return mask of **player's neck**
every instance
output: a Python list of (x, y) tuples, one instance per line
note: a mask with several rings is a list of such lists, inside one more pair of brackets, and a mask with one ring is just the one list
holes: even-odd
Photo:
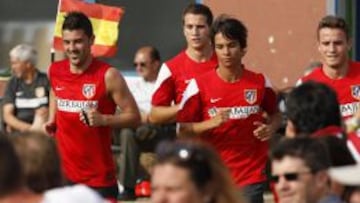
[(347, 75), (349, 68), (349, 63), (348, 61), (343, 64), (339, 66), (334, 67), (328, 66), (325, 63), (323, 66), (323, 70), (326, 76), (327, 75), (329, 78), (334, 79), (339, 79), (345, 77)]
[(71, 73), (80, 74), (82, 73), (89, 68), (89, 67), (92, 62), (93, 58), (90, 56), (84, 61), (85, 62), (79, 65), (70, 64), (70, 71)]
[(186, 54), (193, 60), (200, 63), (202, 62), (206, 62), (207, 61), (211, 58), (213, 54), (213, 50), (211, 46), (211, 44), (200, 49), (196, 49), (188, 47), (186, 50)]
[(223, 67), (219, 66), (216, 70), (217, 73), (220, 78), (226, 82), (232, 83), (236, 82), (241, 78), (243, 71), (243, 65), (241, 64), (236, 67), (232, 68), (227, 67)]

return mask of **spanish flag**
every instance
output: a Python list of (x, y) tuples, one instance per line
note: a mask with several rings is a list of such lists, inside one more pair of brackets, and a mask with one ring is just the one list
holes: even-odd
[(92, 53), (94, 57), (98, 56), (111, 57), (116, 53), (117, 49), (118, 29), (119, 23), (124, 12), (123, 9), (116, 7), (112, 7), (99, 4), (91, 3), (87, 3), (80, 0), (59, 0), (59, 4), (54, 34), (54, 38), (53, 45), (54, 49), (59, 51), (63, 51), (62, 38), (62, 25), (65, 17), (68, 12), (74, 11), (78, 11), (83, 13), (88, 16), (93, 26), (95, 37), (95, 41), (92, 47)]

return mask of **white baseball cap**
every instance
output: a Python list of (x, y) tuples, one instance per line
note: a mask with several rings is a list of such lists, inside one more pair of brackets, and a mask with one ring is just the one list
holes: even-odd
[(332, 179), (336, 181), (345, 185), (356, 186), (360, 186), (360, 164), (355, 164), (357, 165), (353, 165), (338, 167), (333, 167), (329, 169), (328, 173)]

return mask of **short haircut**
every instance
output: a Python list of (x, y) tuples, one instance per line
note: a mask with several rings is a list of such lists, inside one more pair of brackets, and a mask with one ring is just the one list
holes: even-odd
[(296, 137), (294, 138), (284, 138), (279, 141), (271, 150), (270, 156), (272, 161), (277, 160), (282, 160), (287, 156), (297, 158), (303, 160), (306, 166), (309, 167), (312, 173), (315, 173), (329, 168), (331, 164), (329, 154), (325, 145), (319, 141), (319, 140), (307, 137)]
[(330, 156), (331, 166), (335, 167), (351, 165), (356, 164), (356, 162), (348, 147), (347, 146), (346, 140), (340, 138), (332, 135), (326, 135), (314, 138), (314, 139), (317, 139), (324, 144), (328, 151)]
[(14, 148), (10, 141), (4, 136), (2, 134), (0, 137), (0, 197), (3, 197), (13, 193), (14, 192), (20, 188), (21, 188), (24, 183), (23, 174), (19, 158), (17, 156)]
[(242, 49), (245, 49), (247, 46), (247, 40), (248, 32), (246, 26), (239, 20), (235, 18), (224, 15), (220, 15), (215, 21), (212, 27), (211, 32), (211, 37), (212, 43), (214, 46), (215, 36), (216, 34), (220, 33), (224, 35), (227, 39), (234, 40), (238, 41)]
[(294, 88), (288, 95), (285, 102), (286, 106), (286, 113), (287, 117), (293, 124), (295, 128), (297, 134), (311, 134), (320, 129), (330, 126), (341, 126), (341, 119), (339, 103), (337, 99), (337, 95), (331, 88), (324, 84), (312, 81), (308, 81)]
[(93, 36), (93, 28), (91, 23), (88, 17), (84, 14), (80, 12), (69, 12), (65, 17), (64, 24), (63, 22), (62, 28), (63, 32), (65, 30), (71, 30), (69, 31), (76, 30), (83, 30), (84, 32), (89, 38)]
[(317, 35), (319, 40), (319, 33), (321, 29), (325, 28), (338, 29), (342, 30), (345, 34), (348, 41), (350, 38), (350, 34), (348, 26), (346, 22), (343, 18), (336, 16), (330, 15), (326, 15), (328, 16), (323, 17), (320, 21), (317, 28)]
[(183, 19), (183, 23), (184, 25), (184, 21), (185, 15), (189, 14), (202, 15), (206, 17), (206, 21), (209, 27), (212, 25), (213, 21), (213, 15), (209, 7), (205, 5), (196, 3), (191, 3), (184, 9), (182, 17)]
[(21, 162), (25, 178), (26, 184), (32, 191), (37, 193), (41, 193), (49, 189), (62, 186), (63, 184), (62, 174), (61, 170), (60, 161), (55, 142), (52, 138), (45, 136), (41, 134), (29, 133), (23, 133), (11, 137), (11, 141), (13, 142), (16, 152)]
[(31, 45), (25, 44), (20, 44), (11, 49), (10, 53), (9, 51), (9, 56), (12, 58), (14, 58), (24, 62), (29, 62), (34, 66), (36, 65), (37, 61), (37, 52)]

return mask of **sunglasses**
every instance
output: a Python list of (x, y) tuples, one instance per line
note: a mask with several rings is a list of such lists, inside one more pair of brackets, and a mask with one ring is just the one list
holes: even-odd
[(134, 64), (134, 67), (140, 66), (141, 67), (145, 67), (146, 65), (146, 63), (142, 62), (138, 63), (134, 62), (133, 66)]
[(301, 174), (312, 173), (311, 171), (306, 171), (308, 172), (299, 172), (287, 173), (280, 175), (272, 175), (271, 177), (271, 181), (274, 183), (278, 183), (281, 176), (282, 176), (288, 181), (297, 181), (299, 179), (299, 175)]

